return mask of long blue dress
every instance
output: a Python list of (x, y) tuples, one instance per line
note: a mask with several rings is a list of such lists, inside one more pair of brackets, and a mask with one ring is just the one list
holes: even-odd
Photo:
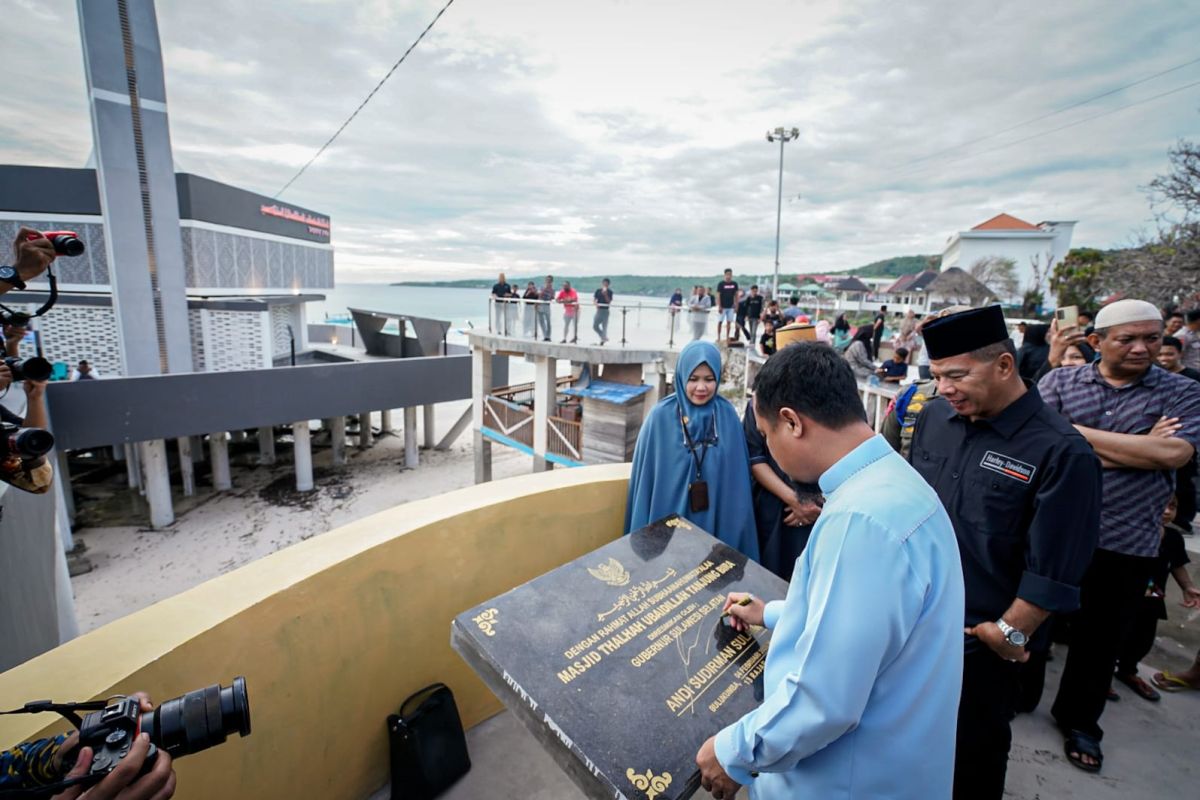
[[(686, 399), (685, 386), (688, 378), (700, 364), (707, 364), (720, 381), (721, 365), (719, 350), (709, 342), (693, 341), (681, 350), (675, 373), (676, 392), (660, 401), (651, 411), (641, 429), (635, 450), (626, 511), (625, 530), (626, 534), (676, 512), (756, 561), (759, 555), (751, 492), (749, 457), (741, 420), (732, 404), (717, 393), (705, 404), (698, 407)], [(699, 512), (690, 511), (688, 487), (695, 479), (695, 464), (680, 422), (681, 411), (697, 455), (704, 453), (700, 475), (708, 485), (709, 508)]]

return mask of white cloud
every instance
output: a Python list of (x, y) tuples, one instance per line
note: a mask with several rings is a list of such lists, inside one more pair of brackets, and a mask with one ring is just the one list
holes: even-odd
[[(1002, 211), (1029, 219), (1079, 218), (1075, 242), (1097, 246), (1121, 245), (1150, 215), (1141, 186), (1165, 167), (1165, 150), (1178, 138), (1200, 134), (1200, 88), (1007, 148), (994, 148), (1200, 78), (1200, 65), (964, 149), (919, 159), (1192, 59), (1200, 18), (1172, 0), (1130, 6), (1081, 0), (902, 4), (870, 0), (835, 2), (657, 0), (653, 3), (511, 0), (505, 3), (457, 3), (340, 138), (284, 197), (332, 216), (340, 280), (449, 276), (498, 271), (714, 273), (725, 266), (760, 275), (773, 267), (778, 146), (763, 141), (768, 128), (797, 125), (802, 137), (786, 147), (781, 257), (785, 272), (849, 267), (895, 254), (938, 251), (948, 235)], [(443, 0), (157, 3), (177, 159), (195, 172), (269, 195), (277, 191), (335, 130), (440, 8)], [(0, 125), (0, 161), (79, 166), (91, 148), (74, 4), (69, 0), (21, 1), (6, 20), (10, 29), (55, 27), (56, 37), (25, 37), (5, 47), (9, 70)]]

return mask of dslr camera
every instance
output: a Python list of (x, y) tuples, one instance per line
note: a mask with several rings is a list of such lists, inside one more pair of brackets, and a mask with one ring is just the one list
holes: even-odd
[(148, 732), (151, 744), (142, 772), (149, 773), (160, 749), (175, 759), (225, 742), (228, 735), (235, 732), (244, 737), (251, 733), (248, 697), (244, 677), (236, 677), (230, 687), (214, 685), (166, 701), (150, 712), (141, 712), (137, 698), (121, 698), (99, 711), (86, 715), (79, 726), (79, 747), (92, 747), (94, 754), (87, 782), (96, 782), (112, 771), (129, 752), (138, 735)]

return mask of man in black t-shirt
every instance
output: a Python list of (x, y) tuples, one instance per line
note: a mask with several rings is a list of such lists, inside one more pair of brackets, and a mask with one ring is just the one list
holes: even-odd
[(732, 338), (734, 330), (736, 299), (738, 284), (733, 278), (733, 273), (731, 269), (725, 269), (723, 279), (717, 286), (718, 311), (717, 340), (720, 341), (722, 337), (722, 330), (724, 325), (726, 338)]
[(880, 347), (886, 321), (887, 309), (887, 305), (882, 305), (874, 320), (874, 325), (872, 339), (872, 358), (878, 360)]
[(602, 280), (602, 286), (594, 292), (594, 304), (596, 308), (593, 325), (593, 330), (598, 336), (600, 345), (607, 343), (607, 328), (609, 320), (610, 306), (613, 300), (613, 293), (610, 287), (610, 282), (607, 278)]
[(498, 277), (498, 281), (493, 286), (491, 290), (492, 302), (494, 309), (496, 325), (494, 330), (503, 335), (508, 335), (508, 321), (505, 311), (509, 304), (509, 298), (512, 291), (511, 285), (507, 282), (505, 274), (501, 272)]
[(757, 338), (758, 327), (764, 310), (764, 298), (759, 292), (757, 285), (752, 285), (745, 300), (746, 305), (747, 337), (750, 342), (754, 342)]

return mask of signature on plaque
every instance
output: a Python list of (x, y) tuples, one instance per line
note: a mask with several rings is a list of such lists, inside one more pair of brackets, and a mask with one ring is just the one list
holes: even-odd
[(670, 772), (656, 777), (650, 769), (643, 774), (639, 774), (629, 767), (626, 774), (628, 779), (639, 789), (646, 792), (647, 800), (653, 800), (668, 788), (672, 779)]
[(588, 567), (589, 574), (615, 588), (627, 585), (630, 580), (630, 575), (620, 562), (611, 556), (607, 562), (596, 567)]
[(498, 613), (497, 609), (493, 608), (489, 608), (480, 614), (474, 617), (472, 621), (476, 623), (479, 628), (485, 635), (490, 637), (496, 635), (493, 629)]

